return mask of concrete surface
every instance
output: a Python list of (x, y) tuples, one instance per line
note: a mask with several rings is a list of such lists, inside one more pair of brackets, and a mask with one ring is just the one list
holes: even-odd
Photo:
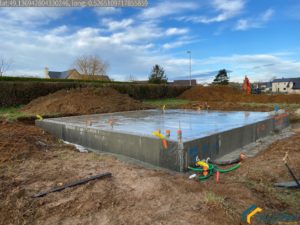
[[(50, 119), (53, 121), (76, 125), (81, 126), (85, 126), (101, 130), (145, 136), (152, 136), (152, 132), (160, 128), (163, 134), (167, 129), (171, 131), (170, 140), (177, 140), (177, 136), (176, 131), (180, 128), (183, 134), (183, 141), (194, 140), (192, 139), (203, 137), (235, 128), (240, 127), (267, 119), (270, 115), (266, 112), (231, 112), (209, 111), (179, 110), (166, 110), (164, 114), (161, 110), (143, 110), (141, 111), (122, 112), (114, 113), (102, 114), (78, 116)], [(109, 121), (113, 122), (112, 127)]]
[[(182, 171), (186, 170), (187, 166), (193, 163), (198, 155), (200, 159), (209, 157), (213, 159), (223, 156), (282, 129), (289, 126), (288, 114), (284, 114), (272, 116), (268, 113), (260, 112), (229, 112), (207, 111), (177, 110), (168, 110), (164, 113), (160, 110), (147, 110), (143, 111), (124, 112), (49, 119), (40, 121), (36, 121), (36, 124), (56, 136), (66, 141), (88, 147), (96, 150), (123, 155), (155, 165), (177, 171)], [(164, 147), (162, 140), (156, 137), (152, 134), (157, 128), (161, 130), (162, 134), (165, 134), (165, 130), (170, 130), (172, 135), (167, 139), (167, 148)], [(177, 134), (178, 129), (182, 129), (182, 141), (178, 141)]]

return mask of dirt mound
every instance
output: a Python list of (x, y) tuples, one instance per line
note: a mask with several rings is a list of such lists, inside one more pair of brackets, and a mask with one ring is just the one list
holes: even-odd
[(196, 101), (213, 101), (236, 102), (246, 102), (269, 103), (300, 103), (300, 94), (294, 94), (288, 95), (284, 94), (272, 95), (263, 94), (255, 95), (245, 95), (242, 91), (232, 87), (222, 86), (209, 86), (211, 87), (196, 86), (186, 91), (177, 98), (181, 98)]
[(81, 114), (102, 113), (114, 112), (119, 111), (124, 111), (137, 110), (149, 108), (139, 101), (135, 100), (131, 98), (125, 94), (121, 94), (117, 91), (111, 88), (83, 88), (81, 89), (61, 90), (52, 94), (42, 97), (36, 99), (32, 101), (22, 109), (23, 112), (31, 114), (52, 115), (58, 114), (61, 115), (77, 115)]
[(221, 101), (219, 100), (225, 101), (229, 101), (234, 100), (235, 96), (239, 95), (243, 95), (243, 93), (237, 89), (236, 88), (228, 87), (216, 86), (206, 87), (200, 86), (196, 86), (186, 91), (178, 97), (181, 98), (198, 101)]

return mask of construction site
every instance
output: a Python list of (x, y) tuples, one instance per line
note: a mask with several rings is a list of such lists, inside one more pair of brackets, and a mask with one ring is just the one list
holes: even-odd
[[(299, 95), (269, 95), (265, 94), (255, 95), (228, 86), (195, 86), (188, 89), (174, 99), (159, 99), (140, 101), (109, 87), (62, 90), (35, 99), (13, 112), (19, 115), (16, 120), (11, 118), (12, 112), (1, 112), (0, 169), (0, 224), (153, 224), (247, 224), (248, 217), (244, 220), (244, 211), (254, 204), (261, 209), (264, 215), (278, 215), (269, 218), (268, 224), (298, 224), (300, 208), (299, 194), (300, 156)], [(261, 217), (252, 218), (252, 224), (265, 224)]]
[(300, 0), (279, 1), (220, 0), (22, 0), (0, 0), (0, 212), (0, 225), (249, 225), (300, 225), (300, 49), (299, 44)]

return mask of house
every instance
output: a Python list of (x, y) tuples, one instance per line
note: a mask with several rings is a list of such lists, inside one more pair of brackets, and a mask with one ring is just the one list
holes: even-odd
[(171, 83), (169, 84), (180, 86), (191, 86), (189, 85), (195, 86), (197, 85), (197, 81), (194, 79), (190, 80), (175, 80)]
[(300, 78), (282, 78), (280, 79), (274, 79), (272, 82), (272, 92), (283, 93), (290, 93), (288, 94), (300, 93)]
[(109, 77), (105, 75), (94, 75), (96, 76), (88, 75), (84, 75), (79, 73), (76, 69), (72, 69), (67, 71), (60, 72), (54, 71), (49, 71), (49, 70), (46, 66), (45, 71), (45, 78), (48, 79), (68, 79), (87, 80), (91, 80), (91, 79), (103, 81), (110, 81)]
[(262, 92), (271, 92), (272, 90), (272, 82), (257, 82), (259, 83), (255, 83), (253, 84), (255, 89), (257, 89), (261, 91)]
[(261, 84), (260, 88), (262, 92), (271, 92), (272, 90), (272, 82), (265, 82), (261, 83)]

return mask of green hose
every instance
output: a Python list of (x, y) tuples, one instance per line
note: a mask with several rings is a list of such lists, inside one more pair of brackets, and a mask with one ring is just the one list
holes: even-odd
[[(209, 165), (208, 171), (207, 169), (208, 173), (208, 175), (206, 176), (199, 176), (198, 178), (201, 182), (201, 180), (205, 180), (209, 178), (209, 177), (213, 175), (213, 173), (217, 171), (217, 172), (224, 173), (230, 172), (239, 168), (240, 167), (240, 163), (230, 168), (226, 169), (218, 169), (215, 165), (211, 164), (207, 164)], [(194, 171), (203, 173), (201, 172), (205, 171), (200, 167), (188, 167), (188, 169)]]
[[(214, 165), (212, 164), (208, 164), (209, 167), (207, 171), (208, 171), (208, 175), (206, 176), (199, 176), (198, 179), (201, 180), (205, 180), (211, 176), (212, 176), (215, 169)], [(200, 167), (189, 167), (187, 168), (193, 171), (200, 172), (202, 173), (204, 170)]]
[(238, 164), (228, 169), (219, 169), (216, 167), (215, 166), (216, 171), (220, 172), (221, 173), (225, 173), (230, 172), (240, 167), (240, 164)]

